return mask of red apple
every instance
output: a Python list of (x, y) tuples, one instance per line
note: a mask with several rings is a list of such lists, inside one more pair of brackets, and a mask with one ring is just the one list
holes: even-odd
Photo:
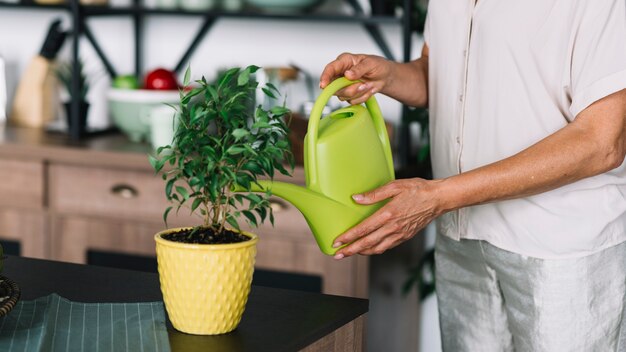
[(152, 90), (177, 90), (179, 86), (177, 80), (175, 73), (166, 69), (159, 68), (149, 72), (145, 77), (144, 88)]

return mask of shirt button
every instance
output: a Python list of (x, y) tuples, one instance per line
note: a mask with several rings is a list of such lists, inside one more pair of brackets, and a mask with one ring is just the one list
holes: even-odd
[(467, 55), (467, 50), (464, 50), (463, 53), (463, 57), (466, 57)]
[(463, 94), (460, 94), (459, 97), (459, 101), (462, 102), (463, 100)]
[(460, 137), (456, 137), (456, 140), (457, 144), (460, 144), (460, 140), (461, 141)]

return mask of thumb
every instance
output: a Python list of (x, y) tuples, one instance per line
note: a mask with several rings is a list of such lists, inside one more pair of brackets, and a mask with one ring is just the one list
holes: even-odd
[(355, 202), (366, 205), (373, 204), (384, 200), (393, 197), (399, 193), (399, 189), (395, 185), (393, 182), (385, 185), (376, 189), (360, 194), (356, 194), (352, 196)]

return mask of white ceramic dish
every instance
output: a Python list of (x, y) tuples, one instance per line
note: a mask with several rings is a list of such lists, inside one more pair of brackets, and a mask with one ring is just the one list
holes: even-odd
[(107, 96), (109, 105), (109, 109), (113, 123), (125, 133), (131, 140), (136, 142), (145, 141), (150, 141), (150, 120), (149, 115), (154, 108), (168, 104), (177, 105), (180, 99), (179, 91), (139, 90), (121, 89), (111, 88)]

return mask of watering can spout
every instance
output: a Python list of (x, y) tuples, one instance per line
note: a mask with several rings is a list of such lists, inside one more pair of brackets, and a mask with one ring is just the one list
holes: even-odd
[(367, 207), (357, 208), (343, 204), (305, 187), (283, 182), (259, 181), (259, 185), (252, 185), (251, 192), (263, 192), (270, 190), (272, 194), (285, 200), (292, 204), (301, 212), (308, 224), (314, 234), (327, 234), (327, 236), (317, 236), (319, 246), (323, 253), (329, 255), (333, 255), (337, 249), (332, 247), (335, 238), (341, 234), (337, 229), (347, 230), (355, 225), (365, 216), (369, 215), (372, 211)]

